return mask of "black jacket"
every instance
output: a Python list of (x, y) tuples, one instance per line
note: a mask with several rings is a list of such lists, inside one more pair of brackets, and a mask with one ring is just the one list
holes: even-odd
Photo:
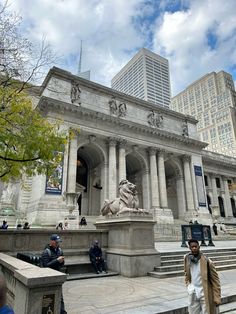
[(60, 247), (54, 248), (49, 245), (48, 244), (42, 254), (42, 266), (52, 268), (52, 269), (60, 271), (60, 270), (64, 264), (64, 263), (65, 262), (61, 263), (56, 259), (60, 256), (63, 256), (63, 252)]
[(100, 247), (95, 245), (94, 245), (90, 248), (89, 252), (90, 260), (96, 259), (96, 257), (102, 257), (102, 251)]

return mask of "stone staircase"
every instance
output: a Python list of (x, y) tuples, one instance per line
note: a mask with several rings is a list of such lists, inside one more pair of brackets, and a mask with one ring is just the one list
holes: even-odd
[[(169, 252), (161, 253), (161, 266), (154, 268), (154, 271), (148, 273), (149, 276), (160, 278), (166, 278), (170, 277), (183, 276), (184, 269), (183, 258), (187, 251), (178, 251), (176, 252)], [(236, 269), (236, 249), (216, 249), (206, 250), (202, 249), (201, 251), (206, 254), (209, 258), (211, 258), (214, 263), (216, 267), (217, 271)]]

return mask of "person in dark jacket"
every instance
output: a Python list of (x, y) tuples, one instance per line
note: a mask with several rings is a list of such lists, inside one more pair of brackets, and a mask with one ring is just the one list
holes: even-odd
[(102, 256), (102, 251), (99, 245), (99, 244), (98, 240), (95, 240), (89, 251), (89, 254), (90, 260), (96, 273), (98, 274), (103, 271), (107, 273), (106, 266), (105, 267), (105, 262)]
[[(50, 242), (45, 248), (42, 254), (42, 266), (51, 268), (55, 270), (60, 271), (61, 269), (64, 265), (64, 258), (62, 249), (59, 246), (60, 242), (62, 242), (60, 238), (57, 234), (52, 234), (50, 238)], [(66, 314), (63, 297), (63, 295), (62, 294), (61, 301), (61, 310), (60, 314)]]
[(1, 229), (7, 230), (8, 228), (8, 226), (7, 221), (3, 220), (3, 223), (0, 228)]

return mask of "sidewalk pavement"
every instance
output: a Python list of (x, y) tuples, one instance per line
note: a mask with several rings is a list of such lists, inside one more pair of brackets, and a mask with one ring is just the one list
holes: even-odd
[[(90, 279), (71, 281), (66, 282), (63, 286), (63, 290), (66, 307), (68, 314), (108, 314), (112, 313), (119, 314), (150, 314), (159, 313), (180, 307), (187, 306), (187, 294), (183, 277), (179, 277), (160, 279), (147, 276), (143, 277), (131, 278), (117, 276), (115, 277), (103, 277)], [(219, 274), (222, 287), (222, 297), (231, 295), (236, 292), (236, 270), (220, 271)], [(186, 250), (187, 253), (189, 249), (180, 247), (181, 242), (160, 242), (156, 244), (156, 249), (161, 252), (174, 251), (181, 251)], [(236, 240), (232, 241), (215, 241), (215, 247), (204, 248), (202, 249), (227, 248), (236, 248)]]

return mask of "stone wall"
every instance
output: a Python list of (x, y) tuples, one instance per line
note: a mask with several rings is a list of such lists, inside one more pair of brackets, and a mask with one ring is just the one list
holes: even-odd
[(59, 234), (62, 240), (61, 246), (64, 250), (89, 249), (94, 239), (98, 240), (103, 248), (107, 248), (107, 240), (108, 238), (107, 231), (101, 230), (65, 230), (58, 232), (54, 229), (40, 230), (31, 229), (29, 230), (0, 230), (0, 252), (9, 252), (13, 255), (16, 255), (17, 252), (23, 252), (27, 251), (34, 252), (41, 252), (44, 248), (49, 242), (50, 235), (54, 233)]

